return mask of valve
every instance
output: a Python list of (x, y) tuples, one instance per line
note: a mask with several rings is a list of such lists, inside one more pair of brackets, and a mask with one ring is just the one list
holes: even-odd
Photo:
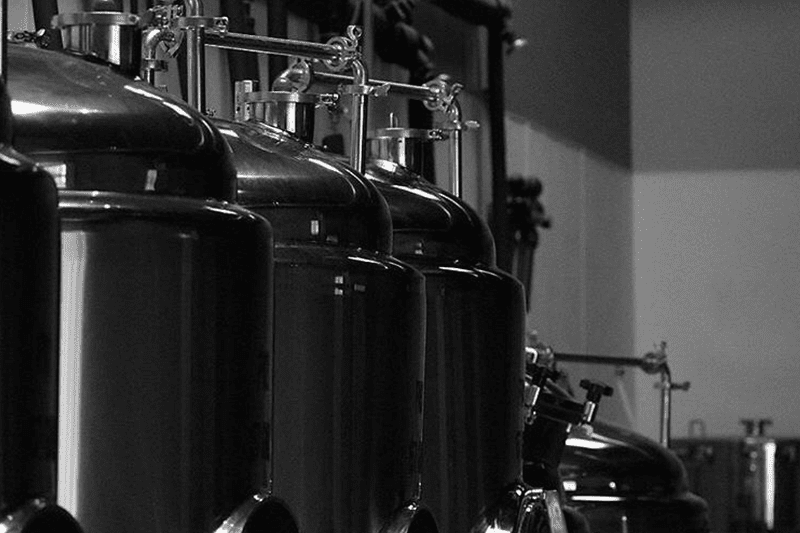
[[(739, 424), (744, 425), (746, 437), (756, 437), (754, 436), (764, 437), (767, 427), (773, 424), (772, 419), (741, 419)], [(756, 434), (756, 427), (758, 432)]]
[(525, 377), (524, 390), (524, 403), (525, 423), (529, 425), (532, 424), (536, 416), (536, 406), (542, 391), (548, 379), (556, 378), (557, 372), (546, 366), (538, 364), (528, 364)]
[(580, 424), (589, 425), (595, 420), (599, 402), (603, 396), (612, 397), (614, 388), (602, 382), (585, 379), (580, 381), (580, 387), (586, 389), (586, 401), (584, 405), (584, 414)]

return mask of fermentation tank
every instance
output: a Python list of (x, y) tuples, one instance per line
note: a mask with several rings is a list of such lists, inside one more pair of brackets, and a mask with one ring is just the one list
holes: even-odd
[(578, 519), (572, 524), (578, 532), (588, 530), (598, 533), (666, 533), (676, 531), (687, 533), (707, 533), (709, 529), (707, 504), (700, 498), (689, 492), (685, 472), (675, 454), (663, 446), (635, 433), (595, 420), (598, 404), (602, 397), (613, 393), (612, 387), (583, 378), (579, 385), (587, 390), (585, 402), (579, 403), (570, 392), (558, 386), (553, 380), (563, 381), (564, 376), (555, 370), (554, 361), (567, 359), (613, 360), (617, 363), (651, 368), (656, 372), (666, 365), (666, 360), (652, 359), (652, 352), (641, 359), (554, 353), (549, 347), (533, 341), (526, 349), (529, 355), (528, 373), (529, 383), (540, 387), (538, 398), (531, 410), (532, 416), (526, 426), (524, 448), (525, 482), (562, 490), (562, 496), (573, 518), (587, 520), (583, 527)]
[[(493, 239), (485, 223), (467, 204), (425, 181), (419, 175), (389, 159), (372, 159), (367, 172), (389, 205), (392, 217), (394, 255), (422, 270), (426, 285), (427, 317), (425, 415), (425, 447), (423, 465), (423, 501), (430, 506), (443, 531), (459, 532), (492, 530), (515, 531), (539, 531), (548, 513), (542, 508), (526, 513), (538, 505), (530, 500), (521, 476), (524, 298), (523, 289), (515, 279), (495, 267)], [(370, 142), (375, 145), (381, 136), (404, 140), (404, 145), (416, 139), (431, 140), (431, 136), (397, 128), (381, 130)]]
[(550, 380), (542, 382), (543, 386), (533, 419), (526, 427), (524, 447), (525, 481), (533, 485), (560, 490), (569, 507), (570, 531), (591, 531), (597, 533), (665, 533), (677, 531), (688, 533), (708, 533), (707, 506), (702, 499), (689, 492), (683, 468), (673, 453), (656, 443), (636, 434), (595, 420), (586, 426), (586, 404), (598, 402), (604, 384), (582, 380), (581, 385), (588, 389), (586, 403), (580, 403)]
[(275, 321), (273, 493), (290, 507), (302, 533), (376, 533), (380, 531), (431, 533), (437, 531), (432, 515), (419, 504), (423, 393), (423, 366), (425, 329), (423, 279), (418, 271), (390, 256), (391, 222), (386, 204), (371, 182), (356, 171), (287, 133), (261, 123), (215, 121), (231, 145), (238, 174), (239, 203), (270, 219), (275, 231)]
[(0, 340), (0, 513), (0, 530), (29, 533), (47, 531), (55, 533), (79, 533), (81, 529), (71, 516), (55, 504), (56, 492), (58, 394), (58, 344), (59, 232), (57, 195), (53, 178), (12, 147), (12, 115), (4, 81), (0, 81), (0, 171), (5, 192), (0, 198)]
[[(740, 437), (726, 436), (706, 437), (703, 420), (695, 419), (690, 424), (690, 437), (673, 440), (674, 448), (686, 467), (691, 489), (708, 501), (711, 524), (714, 530), (735, 533), (754, 532), (795, 533), (800, 525), (800, 438), (766, 435), (766, 428), (773, 422), (769, 419), (741, 419), (746, 430)], [(701, 429), (700, 434), (692, 435), (696, 429)]]
[(266, 498), (271, 358), (271, 230), (265, 219), (227, 202), (235, 195), (235, 174), (223, 136), (203, 117), (179, 102), (145, 84), (120, 77), (106, 67), (66, 54), (15, 46), (9, 51), (10, 83), (19, 146), (54, 173), (59, 188), (59, 212), (62, 226), (61, 333), (58, 500), (89, 531), (100, 533), (239, 531), (267, 527), (280, 531), (286, 517), (279, 505)]
[(689, 533), (707, 533), (709, 529), (707, 507), (703, 500), (689, 491), (685, 472), (680, 461), (672, 452), (653, 441), (629, 431), (596, 421), (593, 434), (573, 436), (568, 439), (560, 469), (561, 476), (568, 499), (588, 520), (594, 533), (624, 533), (628, 532), (667, 533), (678, 531)]

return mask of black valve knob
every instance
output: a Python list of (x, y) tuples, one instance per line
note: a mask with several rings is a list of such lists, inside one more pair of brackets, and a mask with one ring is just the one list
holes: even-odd
[(614, 388), (602, 382), (589, 380), (590, 379), (584, 379), (580, 381), (580, 387), (587, 390), (586, 399), (591, 402), (597, 403), (604, 396), (613, 396)]
[(529, 384), (543, 387), (546, 383), (547, 379), (549, 379), (557, 377), (557, 372), (545, 366), (539, 365), (528, 365)]

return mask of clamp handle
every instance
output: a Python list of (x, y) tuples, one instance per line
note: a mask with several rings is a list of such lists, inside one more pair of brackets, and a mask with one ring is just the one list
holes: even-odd
[(593, 423), (597, 414), (597, 410), (600, 399), (604, 396), (612, 396), (614, 388), (602, 382), (585, 379), (580, 380), (580, 387), (587, 390), (586, 399), (584, 407), (583, 417), (581, 423), (587, 426)]
[(613, 387), (599, 381), (594, 381), (587, 379), (582, 379), (580, 382), (580, 387), (587, 390), (586, 400), (591, 402), (598, 403), (603, 396), (611, 397), (614, 391)]

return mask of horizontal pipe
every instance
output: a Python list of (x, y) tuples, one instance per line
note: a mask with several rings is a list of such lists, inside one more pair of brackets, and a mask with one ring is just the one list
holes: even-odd
[[(388, 86), (390, 92), (397, 95), (420, 100), (427, 100), (436, 99), (437, 93), (429, 87), (371, 79), (368, 85), (377, 87), (384, 86)], [(315, 71), (312, 78), (313, 82), (335, 85), (335, 84), (352, 82), (352, 77), (331, 73)]]
[(268, 37), (236, 33), (228, 33), (222, 34), (209, 29), (206, 34), (205, 42), (207, 46), (231, 50), (292, 56), (300, 56), (311, 59), (328, 60), (336, 60), (341, 58), (342, 50), (332, 45), (295, 40)]
[(557, 352), (553, 354), (556, 361), (567, 362), (572, 362), (590, 364), (602, 364), (616, 366), (634, 366), (639, 367), (643, 366), (643, 359), (639, 358), (581, 354), (561, 353)]

